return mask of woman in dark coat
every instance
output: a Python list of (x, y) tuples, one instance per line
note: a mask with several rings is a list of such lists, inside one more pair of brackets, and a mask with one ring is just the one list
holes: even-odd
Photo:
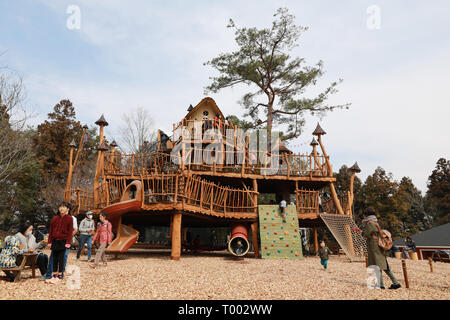
[(386, 256), (385, 250), (378, 246), (378, 241), (377, 241), (379, 234), (377, 225), (378, 221), (375, 215), (375, 211), (371, 208), (366, 208), (363, 213), (364, 218), (362, 222), (364, 226), (363, 234), (365, 237), (367, 242), (368, 258), (368, 266), (377, 265), (380, 269), (380, 288), (385, 289), (383, 281), (382, 270), (388, 275), (392, 282), (392, 284), (388, 289), (397, 289), (401, 287), (394, 275), (390, 269), (387, 261)]

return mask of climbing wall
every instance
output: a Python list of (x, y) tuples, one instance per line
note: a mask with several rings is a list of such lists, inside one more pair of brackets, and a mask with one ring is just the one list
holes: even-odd
[(296, 207), (293, 205), (288, 206), (285, 221), (281, 215), (281, 211), (278, 205), (258, 205), (259, 215), (259, 225), (261, 245), (262, 258), (267, 259), (303, 259), (301, 243), (301, 239), (299, 231), (298, 220), (296, 212)]

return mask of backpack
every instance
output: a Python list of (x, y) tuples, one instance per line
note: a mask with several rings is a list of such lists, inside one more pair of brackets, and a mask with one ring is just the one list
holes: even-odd
[(378, 237), (377, 242), (379, 247), (385, 250), (389, 250), (392, 248), (393, 244), (391, 233), (389, 231), (382, 229), (381, 228), (377, 223), (372, 223), (375, 224), (378, 229), (379, 236)]

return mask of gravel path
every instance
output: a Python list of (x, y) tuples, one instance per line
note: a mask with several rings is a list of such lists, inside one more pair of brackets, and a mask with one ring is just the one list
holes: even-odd
[[(364, 263), (350, 263), (343, 257), (332, 256), (328, 262), (329, 272), (322, 271), (319, 258), (308, 257), (302, 260), (277, 260), (255, 259), (250, 256), (242, 260), (235, 260), (228, 254), (223, 252), (194, 255), (182, 255), (181, 261), (171, 261), (169, 252), (145, 252), (132, 250), (116, 260), (111, 259), (107, 266), (90, 269), (84, 255), (80, 261), (75, 260), (75, 251), (70, 252), (68, 265), (79, 266), (81, 276), (81, 289), (68, 289), (68, 276), (63, 282), (55, 285), (31, 278), (31, 271), (24, 272), (20, 283), (7, 283), (3, 274), (0, 279), (0, 299), (186, 299), (190, 300), (199, 299), (284, 299), (288, 300), (311, 299), (435, 299), (450, 300), (450, 263), (434, 263), (434, 272), (430, 273), (428, 261), (407, 261), (410, 289), (404, 288), (401, 260), (388, 259), (391, 268), (403, 287), (397, 290), (380, 290), (368, 289), (366, 283), (367, 275)], [(384, 275), (385, 286), (390, 286), (390, 280)]]

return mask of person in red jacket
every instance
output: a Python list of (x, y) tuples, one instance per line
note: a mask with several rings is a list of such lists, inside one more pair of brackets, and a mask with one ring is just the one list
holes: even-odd
[(64, 202), (59, 207), (59, 214), (53, 217), (51, 221), (48, 239), (48, 247), (51, 249), (53, 257), (53, 278), (46, 280), (52, 283), (56, 283), (62, 280), (62, 274), (64, 271), (64, 260), (66, 248), (70, 248), (72, 239), (73, 225), (73, 221), (72, 217), (69, 213), (72, 207), (70, 203)]
[(94, 236), (93, 240), (94, 244), (97, 240), (100, 244), (100, 246), (96, 254), (94, 263), (89, 265), (93, 268), (96, 268), (101, 257), (105, 266), (107, 263), (105, 252), (107, 245), (111, 244), (112, 240), (112, 226), (110, 222), (106, 219), (107, 213), (101, 212), (99, 217), (100, 221), (98, 225), (97, 230)]

